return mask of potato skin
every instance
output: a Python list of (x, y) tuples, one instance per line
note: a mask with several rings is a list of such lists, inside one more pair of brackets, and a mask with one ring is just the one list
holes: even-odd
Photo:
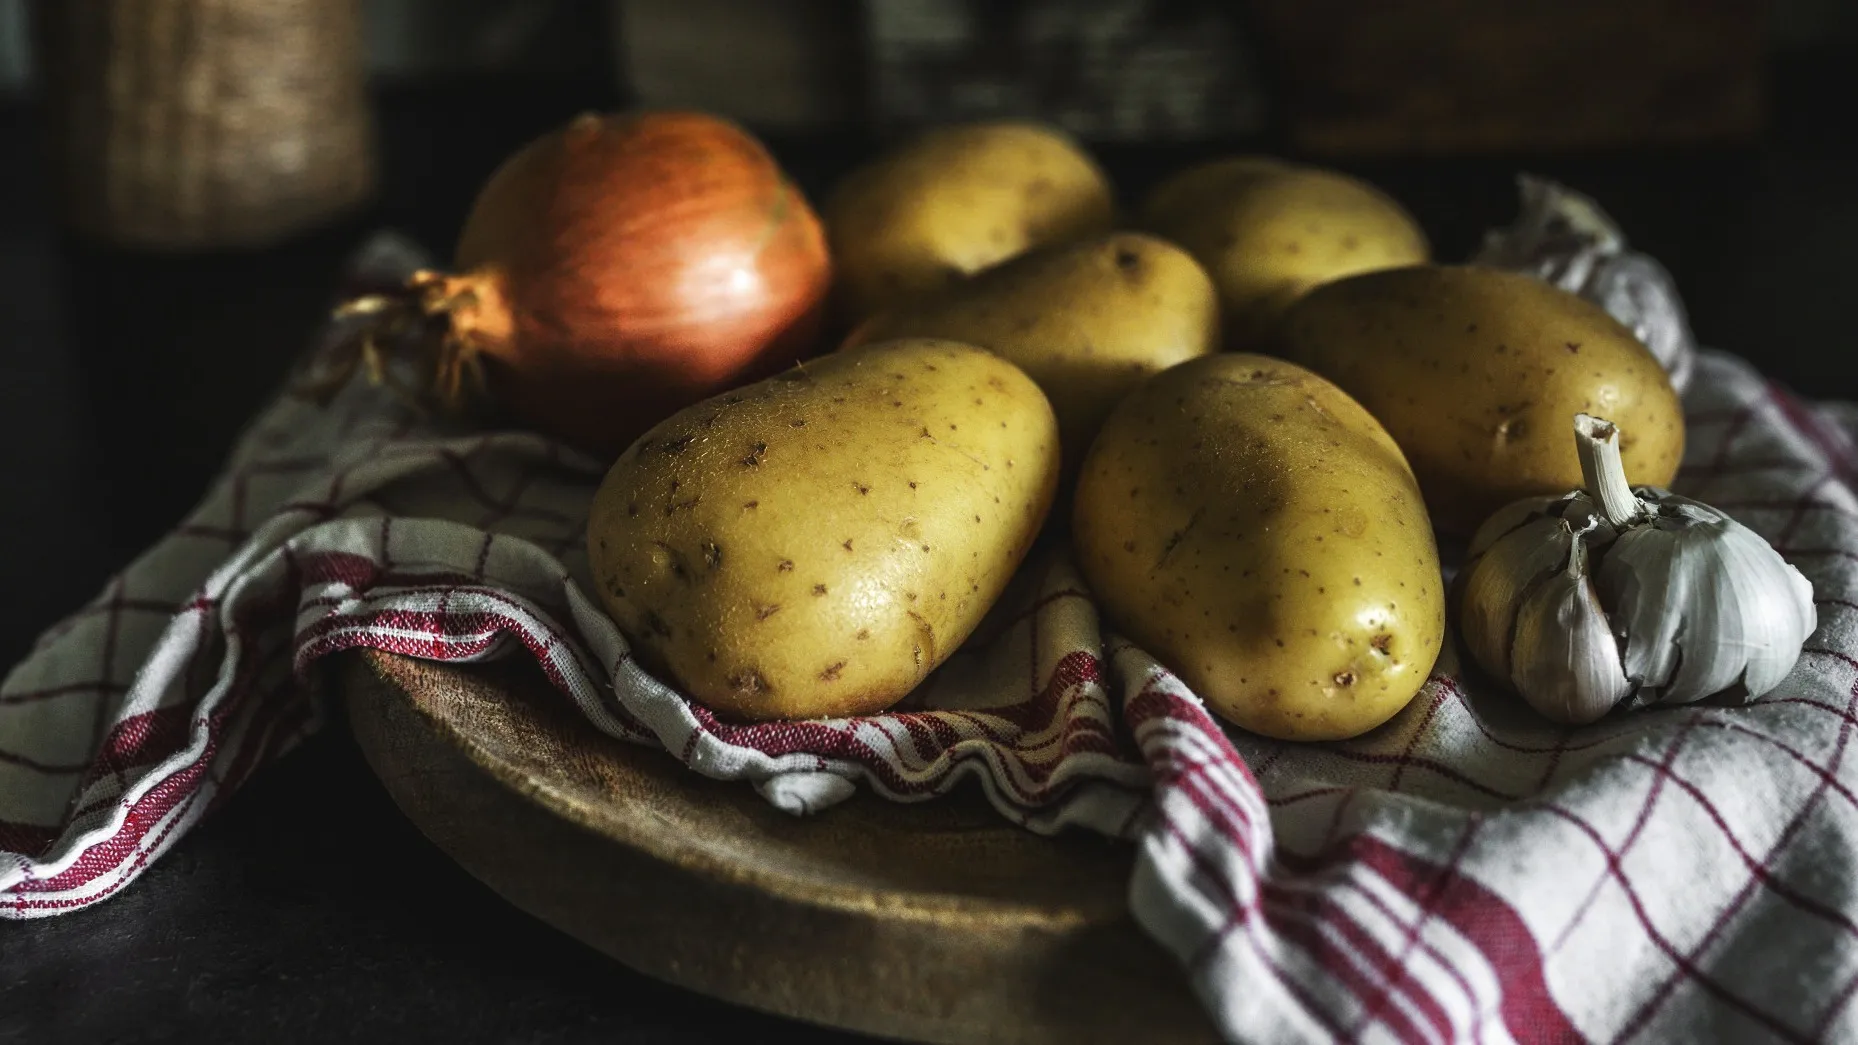
[(930, 130), (850, 174), (830, 195), (822, 211), (838, 280), (838, 306), (845, 320), (853, 323), (1035, 247), (1107, 231), (1113, 218), (1113, 194), (1105, 175), (1077, 144), (1057, 130), (1030, 123), (987, 122)]
[(1331, 740), (1360, 735), (1395, 715), (1423, 687), (1444, 640), (1445, 602), (1438, 556), (1420, 493), (1396, 445), (1365, 410), (1328, 382), (1300, 367), (1260, 355), (1205, 356), (1164, 371), (1129, 396), (1112, 413), (1085, 463), (1075, 501), (1073, 531), (1080, 568), (1113, 626), (1172, 669), (1222, 717), (1253, 732), (1289, 740)]
[(1151, 375), (1177, 363), (1219, 350), (1217, 294), (1203, 268), (1181, 249), (1152, 236), (1124, 232), (1030, 252), (919, 301), (878, 316), (853, 333), (848, 345), (902, 337), (948, 338), (989, 349), (1023, 369), (1044, 390), (1058, 418), (1066, 475), (1074, 475), (1099, 427), (1120, 398)]
[(599, 598), (647, 665), (720, 714), (748, 721), (874, 713), (898, 701), (962, 643), (1001, 592), (1038, 533), (1057, 485), (1056, 421), (1038, 387), (1018, 369), (982, 349), (946, 341), (904, 340), (836, 354), (686, 409), (652, 429), (615, 462), (595, 496), (588, 526), (589, 555)]
[(1214, 161), (1187, 169), (1159, 185), (1146, 199), (1142, 212), (1143, 226), (1185, 247), (1208, 269), (1219, 291), (1229, 350), (1256, 350), (1282, 312), (1306, 291), (1325, 282), (1357, 273), (1425, 262), (1430, 257), (1427, 240), (1415, 221), (1397, 202), (1369, 184), (1337, 172), (1249, 156)]
[(1424, 491), (1434, 523), (1447, 532), (1469, 536), (1494, 510), (1523, 497), (1562, 493), (1582, 485), (1572, 430), (1574, 414), (1585, 412), (1620, 422), (1623, 460), (1632, 483), (1668, 486), (1680, 463), (1685, 439), (1681, 404), (1663, 368), (1633, 334), (1595, 305), (1526, 275), (1472, 267), (1424, 266), (1352, 277), (1315, 290), (1286, 315), (1278, 343), (1281, 354), (1328, 377), (1374, 414), (1402, 447)]

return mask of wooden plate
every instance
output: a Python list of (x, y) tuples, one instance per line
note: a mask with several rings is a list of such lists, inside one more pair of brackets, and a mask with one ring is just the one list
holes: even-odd
[(833, 1026), (909, 1040), (954, 1043), (1210, 1042), (1216, 1039), (1176, 963), (1134, 926), (1125, 903), (1133, 856), (1130, 847), (1077, 832), (1052, 840), (1007, 824), (972, 787), (928, 804), (899, 805), (863, 794), (820, 815), (797, 819), (769, 808), (749, 786), (702, 779), (663, 753), (613, 740), (594, 731), (532, 668), (460, 668), (373, 652), (346, 658), (338, 670), (353, 730), (369, 763), (409, 819), (462, 866), (516, 906), (644, 973), (741, 1005)]

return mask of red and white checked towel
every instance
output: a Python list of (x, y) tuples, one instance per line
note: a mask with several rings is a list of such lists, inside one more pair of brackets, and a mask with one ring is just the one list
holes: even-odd
[(257, 769), (317, 726), (318, 710), (299, 680), (316, 658), (360, 646), (453, 661), (529, 655), (600, 730), (670, 750), (703, 775), (747, 781), (781, 809), (817, 811), (864, 785), (899, 801), (926, 798), (974, 778), (1003, 815), (1041, 832), (1071, 824), (1130, 839), (1140, 850), (1129, 898), (1140, 924), (1179, 958), (1220, 1027), (1235, 1041), (1858, 1041), (1858, 760), (1846, 755), (1858, 714), (1858, 407), (1804, 403), (1731, 356), (1707, 353), (1687, 397), (1691, 439), (1679, 489), (1730, 511), (1769, 538), (1815, 582), (1821, 626), (1791, 679), (1752, 707), (1658, 709), (1575, 730), (1551, 725), (1445, 658), (1423, 693), (1389, 725), (1353, 742), (1295, 746), (1223, 730), (1178, 680), (1143, 652), (1101, 631), (1089, 597), (1062, 556), (1031, 565), (992, 639), (958, 655), (905, 712), (847, 721), (736, 726), (719, 722), (637, 668), (611, 623), (587, 597), (580, 529), (599, 466), (532, 435), (448, 433), (424, 426), (375, 389), (351, 387), (326, 412), (283, 398), (257, 420), (200, 509), (50, 634), (0, 688), (0, 915), (35, 918), (99, 902), (124, 886)]

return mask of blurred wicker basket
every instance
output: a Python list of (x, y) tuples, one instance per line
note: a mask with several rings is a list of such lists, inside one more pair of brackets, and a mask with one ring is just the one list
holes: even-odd
[(360, 0), (63, 0), (38, 5), (38, 30), (67, 217), (78, 230), (116, 245), (160, 249), (203, 249), (262, 245), (315, 225), (368, 199), (376, 181), (372, 126), (366, 99)]

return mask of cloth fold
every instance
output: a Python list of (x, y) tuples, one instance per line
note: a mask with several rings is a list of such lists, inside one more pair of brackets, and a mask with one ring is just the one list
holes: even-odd
[(862, 786), (896, 801), (930, 800), (956, 786), (980, 786), (1000, 814), (1036, 832), (1083, 829), (1130, 840), (1139, 853), (1129, 896), (1137, 922), (1176, 956), (1221, 1030), (1234, 1041), (1822, 1041), (1858, 1039), (1858, 878), (1858, 769), (1845, 751), (1858, 715), (1858, 407), (1803, 402), (1730, 355), (1703, 353), (1687, 396), (1690, 443), (1677, 489), (1729, 511), (1771, 541), (1814, 582), (1821, 625), (1791, 678), (1752, 706), (1654, 709), (1575, 729), (1552, 725), (1445, 653), (1423, 693), (1388, 725), (1352, 742), (1295, 745), (1222, 729), (1181, 682), (1144, 652), (1106, 631), (1063, 548), (1041, 553), (979, 634), (898, 711), (862, 719), (749, 725), (723, 723), (638, 667), (619, 632), (589, 597), (581, 529), (600, 465), (531, 434), (450, 432), (422, 421), (385, 393), (356, 383), (323, 409), (284, 396), (257, 418), (201, 507), (76, 614), (52, 629), (0, 686), (0, 916), (37, 918), (98, 903), (125, 886), (249, 777), (321, 724), (306, 677), (320, 657), (362, 647), (451, 662), (529, 656), (596, 730), (669, 750), (698, 774), (741, 781), (789, 813), (818, 814)]

